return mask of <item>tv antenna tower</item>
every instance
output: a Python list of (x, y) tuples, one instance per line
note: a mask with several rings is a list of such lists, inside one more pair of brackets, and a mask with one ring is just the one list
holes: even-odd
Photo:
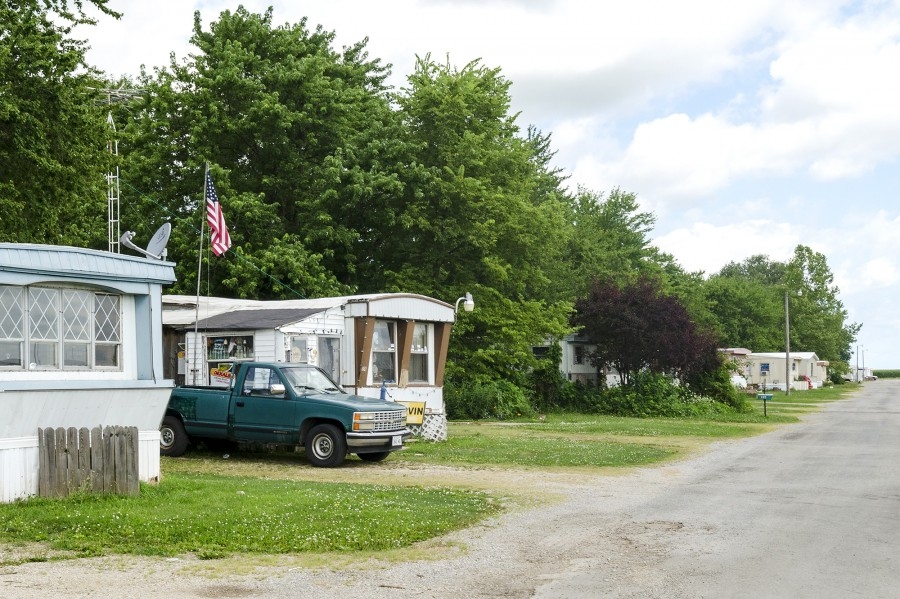
[[(106, 118), (110, 131), (110, 137), (108, 141), (108, 150), (113, 156), (113, 169), (107, 173), (108, 235), (108, 252), (120, 253), (120, 198), (117, 131), (114, 122), (111, 107)], [(126, 101), (143, 94), (144, 90), (134, 89), (121, 88), (106, 88), (101, 90), (106, 96), (106, 103), (110, 108), (112, 104)]]

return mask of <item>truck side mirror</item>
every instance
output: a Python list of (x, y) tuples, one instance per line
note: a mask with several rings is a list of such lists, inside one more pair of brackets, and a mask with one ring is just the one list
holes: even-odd
[(270, 395), (274, 396), (279, 395), (283, 396), (285, 393), (285, 385), (280, 383), (275, 383), (270, 386), (269, 391)]

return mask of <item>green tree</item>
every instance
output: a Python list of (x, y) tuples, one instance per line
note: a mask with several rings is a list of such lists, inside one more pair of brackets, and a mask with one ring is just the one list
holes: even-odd
[(139, 85), (147, 91), (128, 127), (123, 178), (132, 182), (145, 199), (136, 203), (130, 217), (137, 219), (149, 214), (157, 221), (172, 214), (193, 224), (177, 223), (169, 256), (177, 260), (180, 291), (194, 288), (197, 241), (204, 162), (209, 161), (235, 247), (231, 256), (211, 260), (210, 293), (263, 299), (334, 294), (350, 291), (379, 268), (375, 251), (388, 226), (372, 226), (399, 187), (390, 160), (400, 122), (390, 108), (383, 82), (387, 69), (367, 58), (364, 41), (337, 53), (331, 49), (334, 33), (307, 29), (305, 20), (293, 25), (273, 26), (271, 9), (259, 16), (239, 7), (235, 12), (225, 11), (205, 32), (196, 13), (192, 41), (198, 52), (180, 64), (173, 59), (168, 68), (143, 74)]
[(773, 288), (758, 280), (735, 276), (717, 275), (709, 278), (702, 288), (708, 308), (715, 316), (717, 329), (724, 345), (728, 347), (745, 347), (757, 352), (776, 351), (784, 345), (783, 316), (778, 295), (773, 292)]
[(797, 245), (792, 259), (786, 266), (786, 276), (782, 286), (788, 295), (790, 323), (791, 348), (800, 351), (814, 351), (821, 359), (845, 363), (850, 359), (852, 345), (860, 328), (860, 324), (847, 322), (848, 313), (839, 297), (839, 289), (834, 283), (834, 279), (824, 255), (806, 246)]
[(686, 381), (717, 371), (722, 364), (716, 350), (717, 340), (711, 332), (696, 325), (688, 311), (676, 296), (662, 291), (661, 281), (642, 274), (637, 280), (620, 286), (613, 280), (603, 281), (595, 280), (587, 296), (577, 301), (573, 321), (596, 346), (592, 356), (593, 363), (599, 368), (613, 366), (620, 373), (624, 385), (628, 386), (639, 372), (646, 371), (674, 375)]
[(716, 315), (723, 338), (728, 345), (746, 347), (756, 351), (784, 351), (785, 343), (785, 294), (789, 303), (791, 346), (792, 351), (813, 351), (822, 359), (833, 362), (832, 367), (841, 371), (851, 356), (851, 347), (861, 326), (847, 321), (848, 314), (839, 297), (839, 288), (835, 285), (825, 256), (799, 244), (789, 262), (778, 262), (761, 255), (752, 256), (741, 263), (730, 263), (704, 285), (704, 289), (711, 310)]
[(579, 187), (578, 192), (570, 204), (570, 230), (567, 236), (566, 262), (571, 270), (571, 278), (566, 282), (570, 301), (587, 293), (592, 279), (612, 280), (621, 285), (634, 280), (640, 274), (659, 273), (665, 259), (652, 245), (649, 236), (655, 223), (655, 217), (650, 213), (640, 211), (636, 195), (616, 188), (608, 196)]
[(467, 375), (488, 378), (502, 376), (519, 384), (534, 361), (531, 348), (548, 336), (565, 334), (570, 303), (557, 301), (558, 291), (548, 275), (550, 265), (562, 259), (565, 234), (565, 208), (553, 169), (549, 168), (546, 140), (532, 130), (531, 137), (523, 138), (510, 110), (509, 83), (497, 69), (488, 68), (475, 61), (460, 69), (435, 63), (428, 57), (419, 59), (408, 86), (396, 99), (416, 157), (404, 177), (406, 183), (402, 217), (391, 239), (393, 262), (386, 265), (388, 286), (451, 300), (470, 290), (476, 297), (476, 311), (460, 319), (447, 373), (452, 376), (462, 366)]
[(83, 12), (83, 4), (91, 4), (107, 15), (118, 18), (118, 14), (107, 8), (107, 0), (68, 1), (64, 0), (8, 0), (0, 3), (0, 169), (0, 241), (10, 241), (105, 247), (106, 235), (106, 180), (110, 157), (107, 148), (106, 110), (100, 106), (97, 73), (84, 62), (85, 43), (73, 37), (73, 26), (94, 24)]

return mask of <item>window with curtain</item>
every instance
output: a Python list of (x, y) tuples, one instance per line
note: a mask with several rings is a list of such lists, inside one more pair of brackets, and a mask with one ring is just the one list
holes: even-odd
[(370, 370), (373, 382), (396, 382), (396, 323), (388, 321), (376, 321), (372, 347), (372, 361)]
[(416, 323), (414, 327), (410, 357), (409, 374), (409, 382), (414, 383), (426, 383), (430, 382), (430, 376), (429, 367), (430, 361), (428, 328), (427, 324)]

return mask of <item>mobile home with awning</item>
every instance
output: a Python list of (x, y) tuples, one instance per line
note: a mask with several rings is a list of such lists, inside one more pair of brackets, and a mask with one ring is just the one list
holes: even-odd
[(371, 397), (380, 397), (407, 404), (412, 414), (419, 410), (423, 420), (416, 430), (427, 438), (446, 439), (446, 413), (443, 398), (443, 380), (451, 329), (456, 314), (454, 305), (418, 294), (386, 293), (297, 300), (265, 301), (170, 295), (163, 297), (163, 317), (167, 374), (180, 384), (229, 385), (234, 366), (241, 361), (305, 363), (319, 366), (349, 393)]

